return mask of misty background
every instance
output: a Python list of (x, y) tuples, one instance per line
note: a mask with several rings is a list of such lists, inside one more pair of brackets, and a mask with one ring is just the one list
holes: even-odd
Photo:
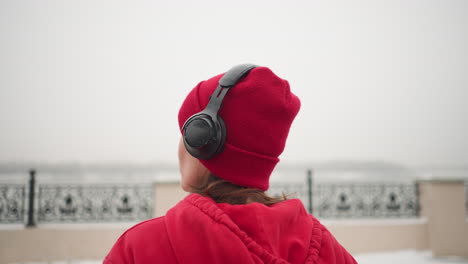
[(418, 168), (429, 174), (468, 176), (468, 28), (468, 1), (383, 1), (369, 0), (347, 1), (144, 1), (66, 1), (2, 0), (0, 6), (0, 167), (57, 166), (79, 167), (83, 164), (95, 164), (113, 164), (114, 170), (125, 175), (125, 168), (135, 166), (144, 171), (146, 167), (175, 168), (177, 164), (177, 148), (180, 135), (177, 123), (178, 110), (187, 93), (200, 81), (226, 71), (234, 65), (247, 62), (270, 67), (276, 74), (290, 82), (292, 91), (300, 97), (302, 104), (301, 111), (293, 124), (281, 164), (285, 168), (301, 170), (307, 166), (330, 171), (366, 167), (372, 171), (387, 167), (406, 172)]

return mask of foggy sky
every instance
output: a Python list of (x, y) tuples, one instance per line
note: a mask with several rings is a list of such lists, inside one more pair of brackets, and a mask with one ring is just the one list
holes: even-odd
[(147, 162), (152, 161), (175, 163), (179, 136), (177, 121), (177, 112), (185, 96), (198, 82), (223, 72), (236, 64), (249, 62), (270, 67), (277, 74), (290, 82), (292, 90), (302, 100), (302, 108), (292, 127), (286, 150), (280, 158), (286, 163), (322, 161), (338, 159), (395, 161), (405, 164), (468, 164), (468, 11), (467, 1), (314, 1), (120, 1), (34, 1), (2, 0), (0, 4), (0, 162), (15, 161), (51, 162), (74, 161), (82, 162), (117, 161)]

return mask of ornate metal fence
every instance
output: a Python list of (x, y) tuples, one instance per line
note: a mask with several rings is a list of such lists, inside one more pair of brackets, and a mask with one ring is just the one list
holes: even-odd
[(419, 216), (419, 206), (417, 185), (410, 183), (374, 183), (364, 184), (319, 184), (313, 187), (313, 213), (319, 217), (324, 218), (411, 218)]
[(308, 184), (298, 183), (293, 184), (281, 183), (276, 183), (271, 186), (268, 192), (270, 195), (277, 196), (292, 194), (303, 201), (303, 203), (307, 205), (311, 203), (308, 207), (312, 209), (312, 213), (317, 217), (322, 218), (414, 218), (419, 216), (419, 205), (417, 185), (412, 183), (365, 183), (361, 184), (349, 183), (344, 183), (336, 184), (328, 183), (314, 184), (310, 193)]
[(31, 169), (29, 184), (0, 184), (0, 223), (24, 223), (29, 227), (34, 227), (36, 223), (67, 222), (100, 222), (123, 221), (139, 221), (149, 219), (153, 216), (153, 209), (154, 189), (152, 185), (90, 185), (36, 184), (35, 171)]
[(308, 185), (307, 185), (303, 183), (272, 183), (270, 187), (267, 192), (270, 196), (275, 197), (283, 197), (284, 194), (287, 198), (297, 198), (303, 201), (304, 204), (308, 204)]
[[(13, 184), (6, 184), (0, 185), (0, 223), (24, 223), (27, 211), (27, 226), (35, 226), (35, 220), (40, 223), (67, 222), (98, 222), (121, 221), (140, 221), (153, 217), (154, 189), (152, 185), (73, 185), (43, 184), (35, 185), (34, 171), (31, 171), (31, 179), (29, 185)], [(311, 213), (320, 218), (411, 218), (419, 216), (419, 201), (417, 184), (413, 183), (326, 183), (312, 184), (311, 172), (309, 172), (307, 183), (273, 183), (268, 191), (269, 195), (276, 196), (286, 195), (301, 199)], [(468, 218), (468, 181), (465, 185), (465, 204)], [(31, 191), (26, 192), (27, 185)], [(26, 209), (26, 201), (29, 204)]]
[(131, 186), (89, 185), (50, 185), (38, 185), (38, 214), (37, 219), (39, 223), (52, 222), (98, 222), (121, 221), (136, 221), (150, 219), (153, 214), (153, 190), (152, 186), (135, 185)]
[(17, 184), (2, 184), (0, 187), (0, 223), (23, 223), (24, 219), (25, 205), (25, 185)]

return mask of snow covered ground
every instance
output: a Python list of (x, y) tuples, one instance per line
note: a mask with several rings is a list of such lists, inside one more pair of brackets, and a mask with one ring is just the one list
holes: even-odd
[[(468, 259), (464, 259), (457, 257), (433, 258), (429, 251), (423, 251), (405, 250), (407, 251), (391, 252), (387, 252), (367, 254), (354, 255), (359, 264), (396, 264), (394, 263), (403, 264), (462, 264), (460, 263), (468, 264)], [(101, 261), (61, 261), (47, 263), (50, 264), (101, 264)], [(43, 262), (29, 262), (27, 263), (21, 263), (23, 264), (48, 264)]]
[(384, 264), (396, 263), (401, 264), (453, 264), (457, 263), (458, 264), (463, 263), (468, 264), (468, 259), (464, 259), (457, 257), (433, 258), (431, 252), (427, 251), (423, 251), (405, 250), (407, 251), (375, 253), (365, 254), (354, 255), (359, 264), (369, 264), (373, 263)]

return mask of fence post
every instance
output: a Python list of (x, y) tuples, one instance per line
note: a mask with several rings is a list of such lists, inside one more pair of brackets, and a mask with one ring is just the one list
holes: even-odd
[(311, 215), (313, 210), (312, 201), (312, 188), (313, 184), (312, 179), (312, 171), (313, 170), (309, 169), (307, 171), (308, 192), (308, 210)]
[(36, 171), (33, 169), (29, 171), (30, 176), (29, 183), (29, 194), (28, 213), (28, 217), (26, 227), (35, 227), (36, 225), (34, 217), (34, 208), (35, 188), (35, 177)]

